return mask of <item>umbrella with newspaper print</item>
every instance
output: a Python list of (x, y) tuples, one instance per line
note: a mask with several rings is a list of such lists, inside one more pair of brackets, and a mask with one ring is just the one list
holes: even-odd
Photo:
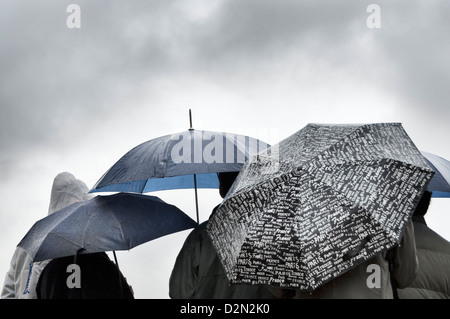
[(325, 125), (311, 124), (272, 147), (271, 157), (257, 155), (247, 162), (216, 213), (209, 221), (207, 229), (231, 283), (252, 284), (263, 284), (310, 291), (379, 253), (398, 244), (402, 236), (404, 228), (434, 173), (400, 124), (395, 122), (363, 125)]

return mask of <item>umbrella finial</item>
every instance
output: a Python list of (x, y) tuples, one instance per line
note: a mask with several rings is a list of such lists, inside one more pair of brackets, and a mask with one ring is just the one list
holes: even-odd
[(189, 116), (190, 126), (189, 130), (194, 130), (192, 126), (192, 116), (191, 109), (189, 109)]

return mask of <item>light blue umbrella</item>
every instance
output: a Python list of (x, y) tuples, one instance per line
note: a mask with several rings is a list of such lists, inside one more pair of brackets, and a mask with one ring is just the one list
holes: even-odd
[(431, 153), (421, 151), (428, 163), (432, 168), (435, 172), (435, 174), (430, 182), (427, 189), (432, 192), (432, 197), (450, 198), (450, 161)]
[(175, 206), (166, 203), (157, 197), (138, 194), (119, 193), (114, 195), (104, 196), (97, 196), (89, 200), (78, 202), (68, 206), (36, 222), (31, 228), (18, 245), (24, 249), (29, 254), (33, 261), (38, 261), (55, 258), (75, 255), (79, 253), (90, 253), (123, 250), (127, 250), (146, 242), (173, 233), (195, 227), (197, 223)]
[(194, 130), (192, 126), (189, 130), (156, 138), (143, 143), (130, 150), (121, 158), (103, 175), (90, 192), (129, 192), (142, 193), (163, 190), (195, 188), (195, 192), (197, 208), (197, 223), (198, 215), (197, 188), (219, 188), (217, 173), (222, 172), (236, 172), (240, 171), (244, 163), (252, 156), (268, 148), (269, 144), (251, 137), (231, 133)]

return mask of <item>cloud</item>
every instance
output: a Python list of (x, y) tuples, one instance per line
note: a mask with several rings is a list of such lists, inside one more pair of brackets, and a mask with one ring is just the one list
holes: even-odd
[(3, 1), (0, 13), (0, 168), (4, 175), (0, 191), (4, 198), (14, 198), (19, 190), (30, 194), (24, 205), (6, 199), (0, 206), (2, 222), (11, 221), (10, 235), (15, 238), (47, 210), (51, 181), (58, 172), (68, 170), (91, 186), (121, 156), (132, 147), (151, 138), (188, 129), (187, 109), (192, 107), (195, 128), (248, 134), (246, 130), (277, 132), (263, 139), (272, 143), (293, 133), (309, 122), (354, 122), (401, 121), (419, 148), (450, 158), (450, 151), (441, 137), (448, 136), (450, 65), (450, 45), (447, 40), (449, 3), (442, 1), (375, 1), (381, 7), (381, 29), (369, 29), (366, 24), (368, 1), (249, 0), (77, 1), (81, 9), (81, 29), (68, 29), (66, 7), (73, 1)]
[[(445, 88), (450, 76), (449, 49), (446, 38), (448, 4), (436, 0), (429, 3), (380, 1), (382, 29), (368, 29), (366, 23), (368, 1), (321, 2), (284, 0), (279, 1), (208, 1), (196, 0), (187, 5), (184, 1), (116, 1), (100, 2), (80, 1), (82, 27), (78, 30), (68, 29), (65, 23), (67, 2), (56, 4), (45, 0), (38, 6), (31, 1), (25, 1), (20, 5), (9, 1), (1, 12), (0, 97), (2, 112), (0, 119), (0, 165), (10, 168), (14, 166), (18, 158), (45, 149), (62, 153), (106, 135), (122, 139), (126, 133), (132, 144), (132, 134), (151, 137), (166, 133), (186, 122), (187, 107), (197, 108), (195, 119), (213, 127), (233, 122), (231, 114), (237, 114), (247, 125), (268, 127), (282, 121), (291, 134), (309, 121), (335, 121), (408, 119), (415, 125), (426, 119), (440, 123), (432, 129), (441, 131), (450, 112), (447, 106), (450, 92)], [(216, 121), (210, 110), (227, 117), (227, 121)], [(146, 134), (142, 126), (149, 123)], [(286, 119), (285, 113), (294, 115)], [(443, 114), (435, 118), (434, 113)]]
[(398, 84), (399, 94), (410, 103), (423, 110), (434, 109), (448, 112), (447, 102), (450, 97), (450, 92), (446, 88), (450, 78), (450, 64), (446, 58), (450, 53), (450, 44), (445, 39), (446, 30), (449, 23), (446, 13), (450, 8), (450, 3), (433, 1), (427, 4), (416, 2), (412, 5), (397, 7), (395, 12), (391, 12), (389, 16), (391, 22), (386, 33), (384, 44), (385, 55), (393, 61)]
[[(448, 77), (446, 55), (448, 48), (441, 39), (446, 36), (439, 26), (446, 22), (444, 14), (435, 5), (420, 7), (421, 23), (412, 25), (413, 30), (422, 31), (409, 33), (404, 24), (416, 22), (406, 18), (418, 14), (415, 5), (380, 3), (382, 11), (382, 29), (370, 31), (365, 24), (367, 15), (365, 2), (344, 1), (339, 3), (324, 2), (320, 5), (310, 1), (257, 1), (217, 1), (213, 2), (197, 1), (188, 6), (181, 1), (170, 1), (163, 4), (156, 1), (102, 2), (80, 2), (82, 22), (81, 30), (72, 30), (65, 27), (66, 4), (55, 5), (46, 1), (37, 8), (31, 3), (27, 6), (9, 5), (9, 18), (4, 14), (9, 33), (3, 32), (8, 50), (2, 50), (2, 85), (0, 92), (3, 116), (0, 121), (2, 132), (10, 132), (0, 138), (1, 148), (14, 150), (38, 144), (57, 143), (95, 127), (99, 120), (115, 122), (115, 116), (123, 116), (127, 101), (133, 102), (150, 97), (156, 102), (169, 100), (166, 88), (179, 87), (180, 96), (189, 96), (189, 91), (208, 83), (214, 85), (221, 95), (233, 92), (246, 98), (270, 92), (284, 86), (283, 94), (301, 98), (293, 89), (297, 87), (300, 92), (325, 91), (329, 88), (340, 88), (344, 82), (371, 86), (393, 96), (400, 96), (405, 103), (427, 101), (443, 111), (448, 92), (445, 87)], [(136, 112), (142, 111), (143, 105), (132, 105)], [(428, 63), (421, 62), (430, 55), (434, 58)], [(431, 44), (440, 48), (429, 53)], [(158, 114), (158, 109), (152, 108), (153, 117)], [(425, 37), (430, 45), (421, 46)]]

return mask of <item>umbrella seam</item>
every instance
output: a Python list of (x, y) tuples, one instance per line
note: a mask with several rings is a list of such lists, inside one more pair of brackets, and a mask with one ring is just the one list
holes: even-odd
[[(111, 215), (112, 215), (117, 224), (119, 229), (120, 229), (120, 234), (122, 239), (124, 243), (126, 243), (128, 247), (130, 246), (128, 242), (126, 241), (122, 227), (121, 222), (120, 224), (119, 220), (115, 214), (114, 210), (108, 210), (111, 211)], [(119, 194), (124, 194), (122, 193), (117, 194), (120, 196), (123, 196)], [(135, 196), (132, 194), (130, 194), (130, 196)]]
[[(369, 219), (376, 223), (383, 233), (390, 234), (390, 232), (383, 228), (381, 223), (379, 221), (375, 216), (369, 214), (368, 210), (357, 201), (349, 199), (346, 194), (339, 190), (324, 182), (320, 180), (305, 169), (301, 169), (309, 178), (322, 185), (328, 188), (337, 194), (345, 198), (359, 207), (361, 207), (363, 211), (365, 216), (369, 217)], [(387, 160), (409, 166), (413, 168), (420, 169), (420, 167), (415, 166), (411, 164), (388, 158)], [(287, 172), (274, 178), (282, 178), (282, 176), (288, 175), (292, 172)], [(384, 159), (379, 159), (371, 161), (359, 161), (362, 162), (369, 162), (367, 163), (379, 161), (386, 159), (382, 158)], [(378, 253), (385, 251), (389, 248), (381, 248), (380, 246)], [(268, 182), (269, 181), (264, 181), (259, 183), (257, 187), (259, 187)], [(320, 286), (327, 282), (326, 280), (318, 285)], [(424, 168), (423, 172), (428, 172), (430, 171)], [(234, 195), (236, 196), (242, 195), (242, 193), (239, 193)], [(305, 269), (311, 269), (307, 264)], [(354, 267), (352, 267), (343, 272), (343, 273), (349, 270)], [(374, 203), (374, 200), (370, 200), (371, 203)], [(236, 270), (232, 266), (233, 270), (232, 273)], [(255, 213), (250, 216), (255, 217)], [(306, 271), (306, 275), (311, 271)], [(335, 165), (342, 165), (341, 163)], [(248, 190), (243, 193), (249, 192)], [(273, 177), (270, 181), (273, 181)], [(404, 230), (405, 227), (401, 228)], [(233, 276), (231, 273), (230, 276)], [(260, 212), (260, 210), (257, 211)]]
[[(389, 158), (380, 158), (382, 159), (378, 159), (370, 161), (357, 161), (357, 163), (365, 162), (368, 163), (386, 160), (394, 162), (401, 165), (409, 167), (411, 169), (416, 169), (426, 173), (435, 173), (426, 168), (422, 168), (418, 166), (412, 164)], [(306, 174), (312, 178), (317, 182), (327, 186), (328, 187), (334, 191), (340, 194), (352, 202), (356, 204), (360, 207), (364, 209), (364, 211), (367, 211), (365, 207), (358, 201), (356, 201), (347, 197), (347, 195), (338, 189), (337, 189), (331, 185), (321, 181), (316, 178), (306, 170), (303, 170)], [(350, 162), (346, 162), (344, 163), (330, 165), (330, 167), (335, 167), (339, 165), (343, 165), (347, 163), (352, 163)], [(374, 200), (368, 197), (367, 201), (371, 203), (371, 204), (375, 204)], [(373, 216), (377, 223), (381, 225), (378, 219), (376, 217), (378, 216)], [(430, 178), (424, 187), (426, 188), (429, 183), (431, 179), (432, 178)], [(410, 213), (412, 214), (412, 210)]]
[[(351, 199), (344, 193), (341, 190), (337, 189), (331, 185), (324, 182), (320, 180), (301, 166), (299, 169), (306, 174), (310, 178), (316, 182), (329, 188), (335, 192), (341, 195), (353, 203), (361, 207), (366, 211), (366, 208), (358, 201)], [(366, 160), (357, 161), (357, 163), (365, 163), (369, 164), (371, 163), (375, 163), (379, 161), (390, 161), (410, 168), (411, 169), (416, 169), (426, 173), (434, 173), (433, 171), (427, 168), (422, 168), (413, 164), (412, 164), (389, 158), (380, 158), (382, 159)], [(285, 172), (280, 175), (273, 177), (269, 180), (262, 181), (255, 185), (255, 187), (252, 185), (245, 188), (241, 190), (237, 193), (232, 195), (232, 197), (238, 196), (251, 191), (251, 189), (268, 185), (276, 178), (281, 178), (292, 173), (293, 172)], [(356, 162), (344, 161), (346, 162), (331, 165), (328, 167), (334, 167), (351, 163), (353, 164)], [(370, 197), (368, 200), (371, 204), (375, 203)], [(374, 216), (373, 220), (376, 220), (378, 224), (380, 224), (376, 216)], [(425, 188), (432, 179), (430, 178)]]
[[(337, 141), (325, 148), (320, 150), (317, 155), (309, 159), (308, 159), (307, 163), (310, 163), (317, 160), (317, 158), (321, 156), (322, 153), (336, 146), (345, 142), (345, 139), (350, 138), (352, 134), (355, 134), (356, 132), (372, 126), (386, 126), (385, 123), (376, 123), (372, 124), (367, 124), (356, 126), (355, 126), (354, 130), (338, 139)], [(401, 123), (389, 123), (389, 126), (397, 126), (403, 129), (403, 132), (407, 135), (402, 126)], [(414, 144), (413, 145), (422, 158), (424, 158), (424, 157)], [(385, 158), (395, 160), (397, 159), (395, 159), (387, 157), (382, 157)], [(418, 167), (420, 167), (411, 163), (407, 163)], [(316, 124), (312, 124), (312, 126), (319, 126)], [(424, 159), (424, 163), (428, 166), (428, 165)], [(278, 148), (280, 145), (283, 141), (278, 144)], [(349, 127), (353, 127), (353, 125), (348, 125)]]
[[(39, 249), (47, 239), (49, 234), (51, 234), (65, 241), (75, 245), (78, 246), (82, 246), (79, 248), (83, 248), (85, 249), (87, 248), (83, 246), (85, 245), (80, 245), (80, 244), (66, 238), (59, 234), (59, 233), (51, 231), (45, 238), (42, 242), (38, 249), (34, 255), (35, 258), (37, 254), (38, 256)], [(54, 259), (52, 258), (42, 259), (36, 260), (33, 258), (32, 258), (34, 263), (35, 262), (49, 259)], [(59, 257), (55, 257), (55, 258), (66, 257), (64, 256), (57, 256)], [(70, 255), (65, 255), (68, 256), (72, 256)], [(75, 251), (74, 254), (76, 253)]]
[[(91, 214), (92, 210), (93, 209), (89, 209), (89, 213), (88, 215), (89, 217), (86, 223), (84, 228), (83, 229), (83, 235), (81, 239), (81, 243), (84, 249), (85, 237), (86, 233), (91, 221), (93, 214)], [(93, 200), (100, 200), (101, 198), (102, 197), (98, 197)]]

